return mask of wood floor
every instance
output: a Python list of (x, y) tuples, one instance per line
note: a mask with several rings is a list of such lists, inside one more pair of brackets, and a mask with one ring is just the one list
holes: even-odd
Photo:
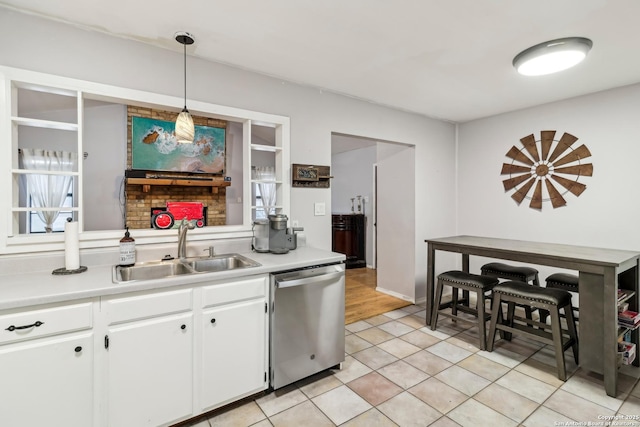
[(410, 305), (412, 303), (375, 291), (377, 280), (376, 270), (367, 268), (346, 269), (345, 323), (348, 324), (371, 317), (396, 309)]

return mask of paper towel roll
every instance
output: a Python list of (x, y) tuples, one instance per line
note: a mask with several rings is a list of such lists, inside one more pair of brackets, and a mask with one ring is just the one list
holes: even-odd
[(79, 238), (78, 234), (79, 230), (78, 226), (78, 222), (66, 222), (64, 231), (65, 239), (65, 266), (66, 270), (76, 270), (80, 267), (79, 254)]

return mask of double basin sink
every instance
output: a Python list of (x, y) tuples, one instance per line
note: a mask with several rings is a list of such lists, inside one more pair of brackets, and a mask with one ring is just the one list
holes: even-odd
[(136, 263), (135, 265), (126, 267), (120, 266), (114, 266), (113, 271), (113, 279), (114, 283), (122, 283), (141, 280), (151, 280), (183, 275), (226, 271), (260, 266), (260, 264), (248, 258), (236, 253), (232, 253), (210, 257), (187, 258)]

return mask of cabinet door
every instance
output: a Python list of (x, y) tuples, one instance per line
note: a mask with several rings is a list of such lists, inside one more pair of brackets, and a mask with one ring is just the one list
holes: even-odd
[(192, 313), (161, 317), (143, 321), (109, 327), (107, 356), (108, 362), (108, 426), (133, 427), (168, 425), (178, 420), (188, 418), (192, 413), (192, 397), (193, 369), (192, 356), (193, 328)]
[(202, 345), (202, 387), (201, 392), (202, 410), (205, 411), (237, 399), (266, 389), (266, 320), (265, 299), (236, 303), (209, 310), (203, 312)]
[(2, 381), (0, 388), (0, 426), (45, 426), (86, 427), (93, 425), (93, 340), (91, 332), (86, 334), (59, 336), (34, 340), (28, 342), (0, 347), (0, 377)]

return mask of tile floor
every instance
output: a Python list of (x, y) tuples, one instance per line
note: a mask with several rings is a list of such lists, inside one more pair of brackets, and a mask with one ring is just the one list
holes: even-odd
[[(348, 325), (346, 329), (346, 359), (342, 370), (324, 372), (193, 425), (193, 427), (242, 426), (269, 426), (364, 426), (526, 426), (607, 425), (603, 417), (640, 415), (640, 369), (623, 365), (619, 379), (620, 395), (615, 399), (605, 394), (601, 376), (577, 369), (570, 350), (566, 352), (568, 379), (565, 383), (557, 379), (553, 349), (519, 337), (510, 342), (497, 340), (494, 352), (479, 351), (476, 330), (444, 318), (439, 319), (437, 332), (425, 327), (425, 308), (413, 305)], [(639, 421), (617, 418), (618, 425), (640, 425)]]

